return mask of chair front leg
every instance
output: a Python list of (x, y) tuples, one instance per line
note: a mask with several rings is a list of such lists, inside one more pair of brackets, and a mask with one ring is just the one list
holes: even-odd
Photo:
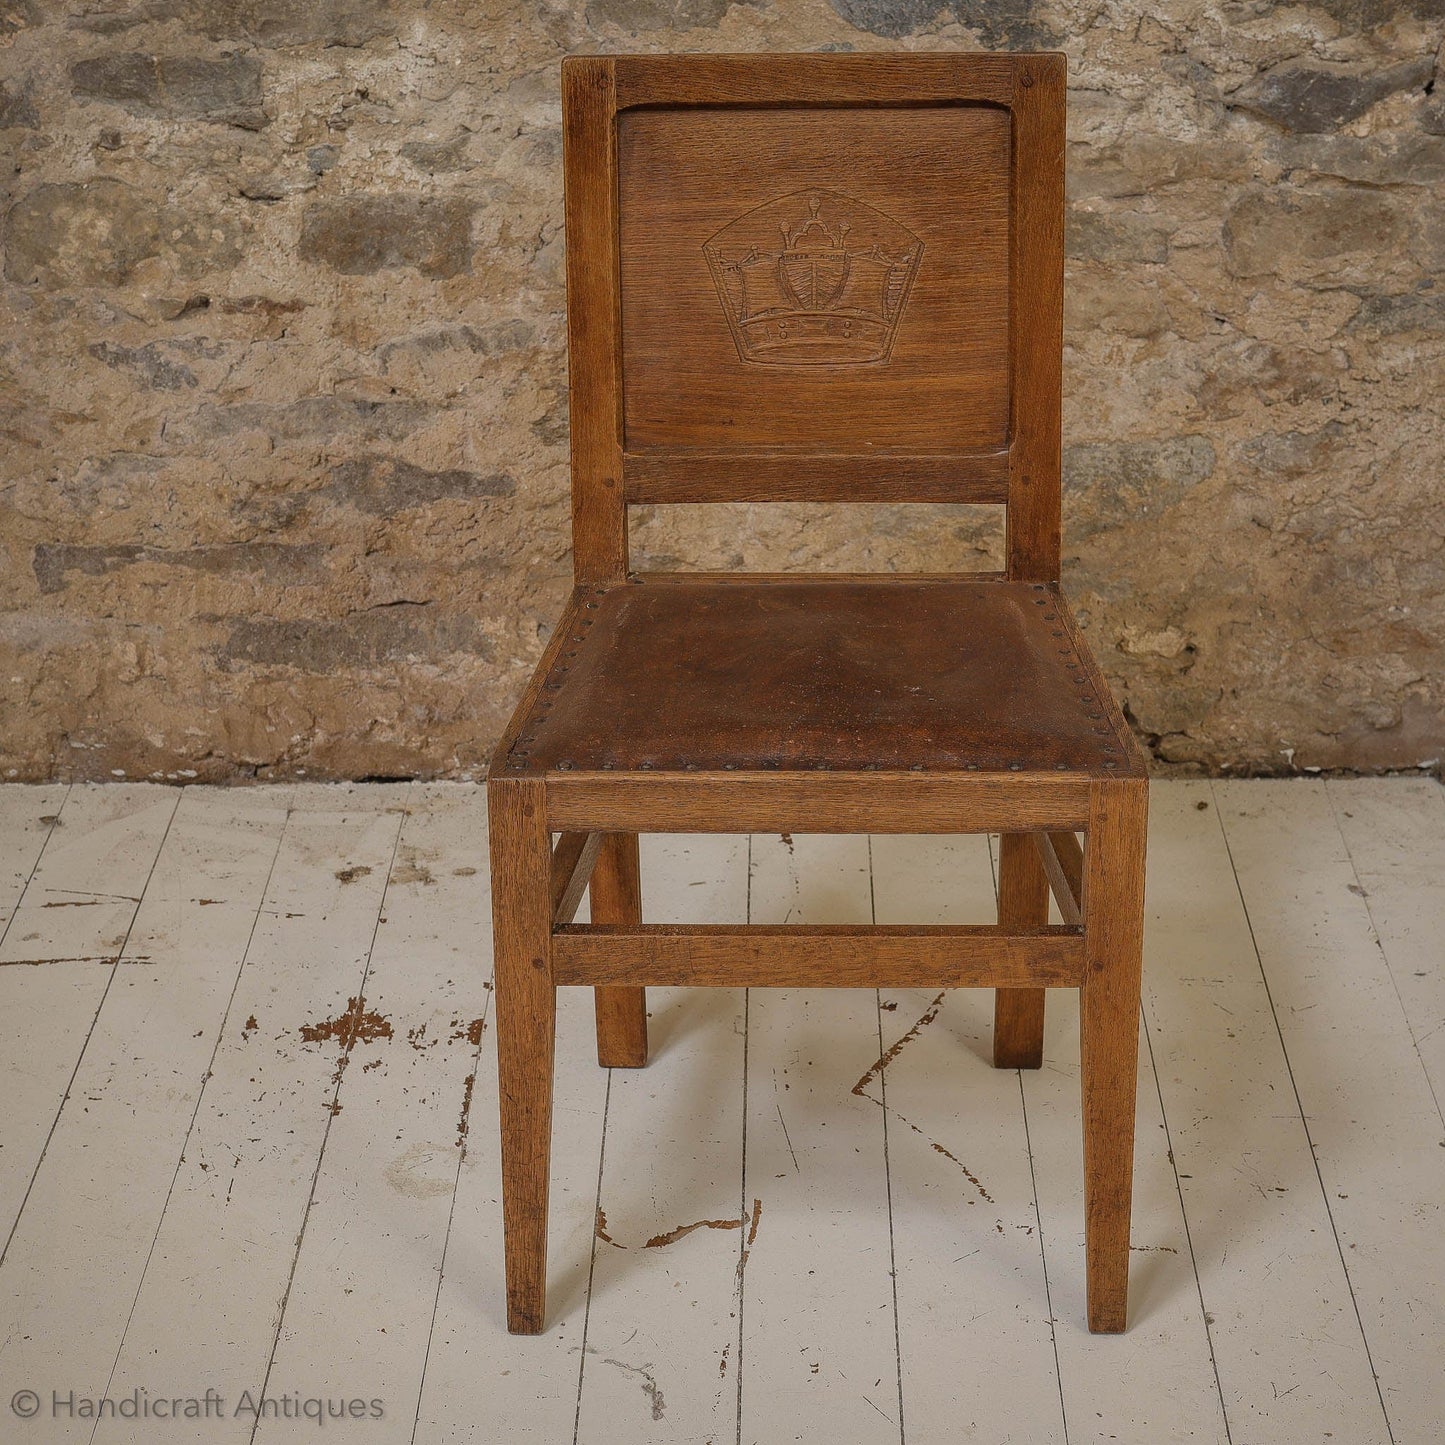
[[(591, 919), (593, 923), (634, 924), (641, 922), (641, 897), (639, 848), (637, 834), (607, 834), (597, 857), (590, 882)], [(615, 986), (594, 989), (598, 1062), (603, 1067), (640, 1068), (646, 1065), (648, 1049), (645, 989), (641, 987)]]
[(498, 779), (489, 784), (496, 1025), (500, 1110), (502, 1184), (508, 1331), (534, 1335), (544, 1328), (547, 1225), (556, 997), (551, 968), (551, 841), (546, 819), (544, 783), (529, 779)]
[(1147, 784), (1142, 778), (1095, 783), (1092, 792), (1084, 869), (1085, 976), (1080, 989), (1081, 1061), (1088, 1322), (1092, 1332), (1118, 1333), (1126, 1328), (1144, 899)]
[[(1038, 851), (1030, 834), (1002, 834), (1000, 847), (998, 919), (1001, 926), (1020, 931), (1043, 927), (1048, 921), (1049, 885)], [(1045, 988), (996, 988), (993, 1059), (996, 1068), (1040, 1068), (1042, 1061), (1045, 1003)]]

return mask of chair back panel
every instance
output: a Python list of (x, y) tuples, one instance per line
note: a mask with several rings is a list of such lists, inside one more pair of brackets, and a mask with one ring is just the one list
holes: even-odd
[(1003, 502), (1009, 505), (1009, 573), (1034, 579), (1057, 577), (1062, 237), (1063, 61), (1058, 55), (808, 56), (583, 57), (566, 62), (564, 86), (574, 481), (579, 577), (608, 579), (625, 569), (625, 506), (630, 502), (774, 500)]
[(624, 448), (629, 455), (680, 447), (854, 454), (874, 449), (937, 453), (1002, 449), (1008, 434), (1008, 112), (994, 106), (898, 109), (664, 109), (623, 112), (619, 132)]

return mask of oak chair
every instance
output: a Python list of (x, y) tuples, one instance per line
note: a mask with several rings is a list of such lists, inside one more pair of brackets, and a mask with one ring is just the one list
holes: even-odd
[[(1039, 1067), (1047, 987), (1080, 989), (1089, 1328), (1125, 1328), (1144, 876), (1147, 767), (1059, 589), (1065, 65), (1061, 54), (579, 57), (563, 68), (575, 588), (488, 772), (508, 1322), (513, 1333), (543, 1329), (556, 987), (594, 987), (599, 1063), (638, 1068), (647, 1061), (646, 985), (996, 988), (995, 1065)], [(638, 833), (692, 831), (1001, 833), (998, 923), (966, 926), (661, 926), (641, 922)], [(1006, 568), (1001, 574), (913, 575), (632, 574), (628, 565), (629, 504), (780, 500), (1005, 504)], [(591, 924), (572, 922), (590, 885)], [(1065, 922), (1047, 922), (1050, 890)]]

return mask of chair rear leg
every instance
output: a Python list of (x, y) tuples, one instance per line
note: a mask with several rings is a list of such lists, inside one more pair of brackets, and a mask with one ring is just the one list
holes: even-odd
[(1088, 1317), (1090, 1331), (1116, 1333), (1126, 1328), (1142, 945), (1147, 784), (1141, 778), (1094, 784), (1084, 868), (1085, 977), (1080, 989), (1082, 1098)]
[[(1048, 920), (1049, 885), (1033, 839), (1029, 834), (1003, 834), (1000, 847), (998, 916), (1001, 927), (1022, 930), (1042, 927)], [(1042, 1061), (1045, 1004), (1045, 988), (1000, 988), (995, 990), (994, 1065), (1000, 1068), (1040, 1068)]]
[(534, 1335), (544, 1329), (547, 1226), (556, 995), (551, 972), (551, 841), (546, 822), (544, 784), (530, 779), (494, 780), (488, 788), (495, 957), (495, 1009), (500, 1105), (502, 1179), (508, 1331)]
[[(607, 834), (595, 863), (590, 884), (591, 919), (594, 923), (635, 924), (641, 922), (641, 893), (638, 837), (634, 834)], [(602, 1067), (640, 1068), (646, 1064), (648, 1049), (645, 988), (625, 986), (602, 986), (594, 989), (598, 1061)]]

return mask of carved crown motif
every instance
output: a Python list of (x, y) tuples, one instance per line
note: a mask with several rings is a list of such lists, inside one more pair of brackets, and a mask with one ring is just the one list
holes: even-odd
[(811, 189), (780, 197), (741, 216), (707, 240), (703, 249), (742, 361), (778, 365), (839, 365), (886, 362), (923, 253), (923, 243), (907, 228), (867, 204), (831, 190)]

